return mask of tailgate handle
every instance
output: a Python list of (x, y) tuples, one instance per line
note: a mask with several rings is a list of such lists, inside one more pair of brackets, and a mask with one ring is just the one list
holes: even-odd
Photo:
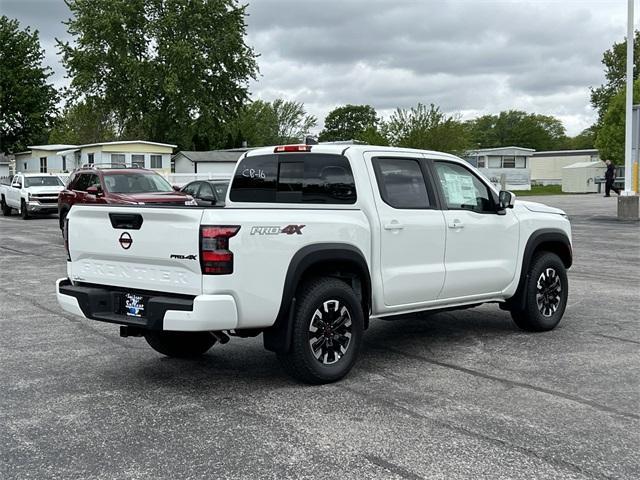
[(116, 229), (139, 230), (143, 222), (142, 214), (116, 213), (109, 213), (109, 217), (113, 228)]

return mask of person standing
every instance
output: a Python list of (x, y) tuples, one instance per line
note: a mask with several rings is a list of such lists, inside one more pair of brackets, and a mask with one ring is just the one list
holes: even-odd
[(620, 195), (620, 190), (614, 185), (615, 177), (615, 167), (610, 160), (606, 160), (605, 162), (607, 166), (605, 174), (605, 197), (610, 197), (610, 191), (612, 190), (618, 195)]

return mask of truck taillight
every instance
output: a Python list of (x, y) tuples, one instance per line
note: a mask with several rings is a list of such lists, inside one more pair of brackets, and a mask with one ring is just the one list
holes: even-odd
[(67, 261), (71, 261), (69, 246), (69, 220), (70, 219), (66, 218), (64, 219), (63, 230), (64, 245), (67, 253)]
[(200, 231), (200, 261), (202, 273), (206, 275), (220, 275), (233, 273), (233, 254), (229, 249), (229, 239), (237, 234), (241, 226), (201, 226)]

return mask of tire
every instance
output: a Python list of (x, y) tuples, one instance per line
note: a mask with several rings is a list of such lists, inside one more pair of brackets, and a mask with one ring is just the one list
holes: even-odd
[(0, 200), (0, 204), (3, 216), (7, 216), (7, 217), (11, 215), (11, 207), (8, 206), (5, 201), (4, 197), (3, 196)]
[(64, 223), (66, 218), (67, 212), (66, 210), (61, 210), (59, 213), (59, 222), (60, 230), (63, 231), (64, 231)]
[(184, 358), (194, 358), (203, 355), (213, 346), (216, 341), (215, 337), (208, 332), (181, 332), (159, 331), (151, 331), (144, 334), (148, 344), (155, 350), (160, 353), (169, 357)]
[(29, 213), (27, 209), (26, 203), (23, 198), (21, 201), (21, 207), (20, 211), (21, 217), (23, 220), (28, 220), (30, 217)]
[[(293, 321), (292, 343), (288, 352), (276, 354), (285, 371), (297, 380), (310, 384), (324, 384), (334, 382), (347, 375), (355, 363), (360, 349), (363, 335), (364, 316), (361, 305), (351, 287), (339, 279), (323, 277), (306, 282), (296, 293), (297, 301)], [(325, 322), (328, 317), (332, 324), (327, 325), (323, 321), (323, 314)]]
[(521, 310), (517, 309), (511, 311), (511, 316), (516, 325), (523, 330), (535, 332), (549, 331), (555, 328), (562, 318), (567, 305), (568, 293), (568, 282), (566, 269), (562, 261), (556, 254), (548, 252), (539, 252), (533, 258), (528, 279), (525, 285), (525, 307)]

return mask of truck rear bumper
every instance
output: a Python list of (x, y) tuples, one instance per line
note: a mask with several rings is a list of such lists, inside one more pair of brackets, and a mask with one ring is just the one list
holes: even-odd
[(67, 312), (85, 318), (122, 325), (133, 326), (150, 330), (183, 331), (216, 331), (237, 329), (238, 320), (236, 303), (232, 295), (200, 295), (195, 297), (166, 295), (161, 293), (139, 292), (130, 292), (145, 297), (145, 310), (143, 316), (139, 317), (126, 315), (121, 308), (122, 296), (126, 293), (125, 289), (103, 286), (72, 285), (69, 279), (63, 278), (56, 281), (56, 292), (59, 305)]

